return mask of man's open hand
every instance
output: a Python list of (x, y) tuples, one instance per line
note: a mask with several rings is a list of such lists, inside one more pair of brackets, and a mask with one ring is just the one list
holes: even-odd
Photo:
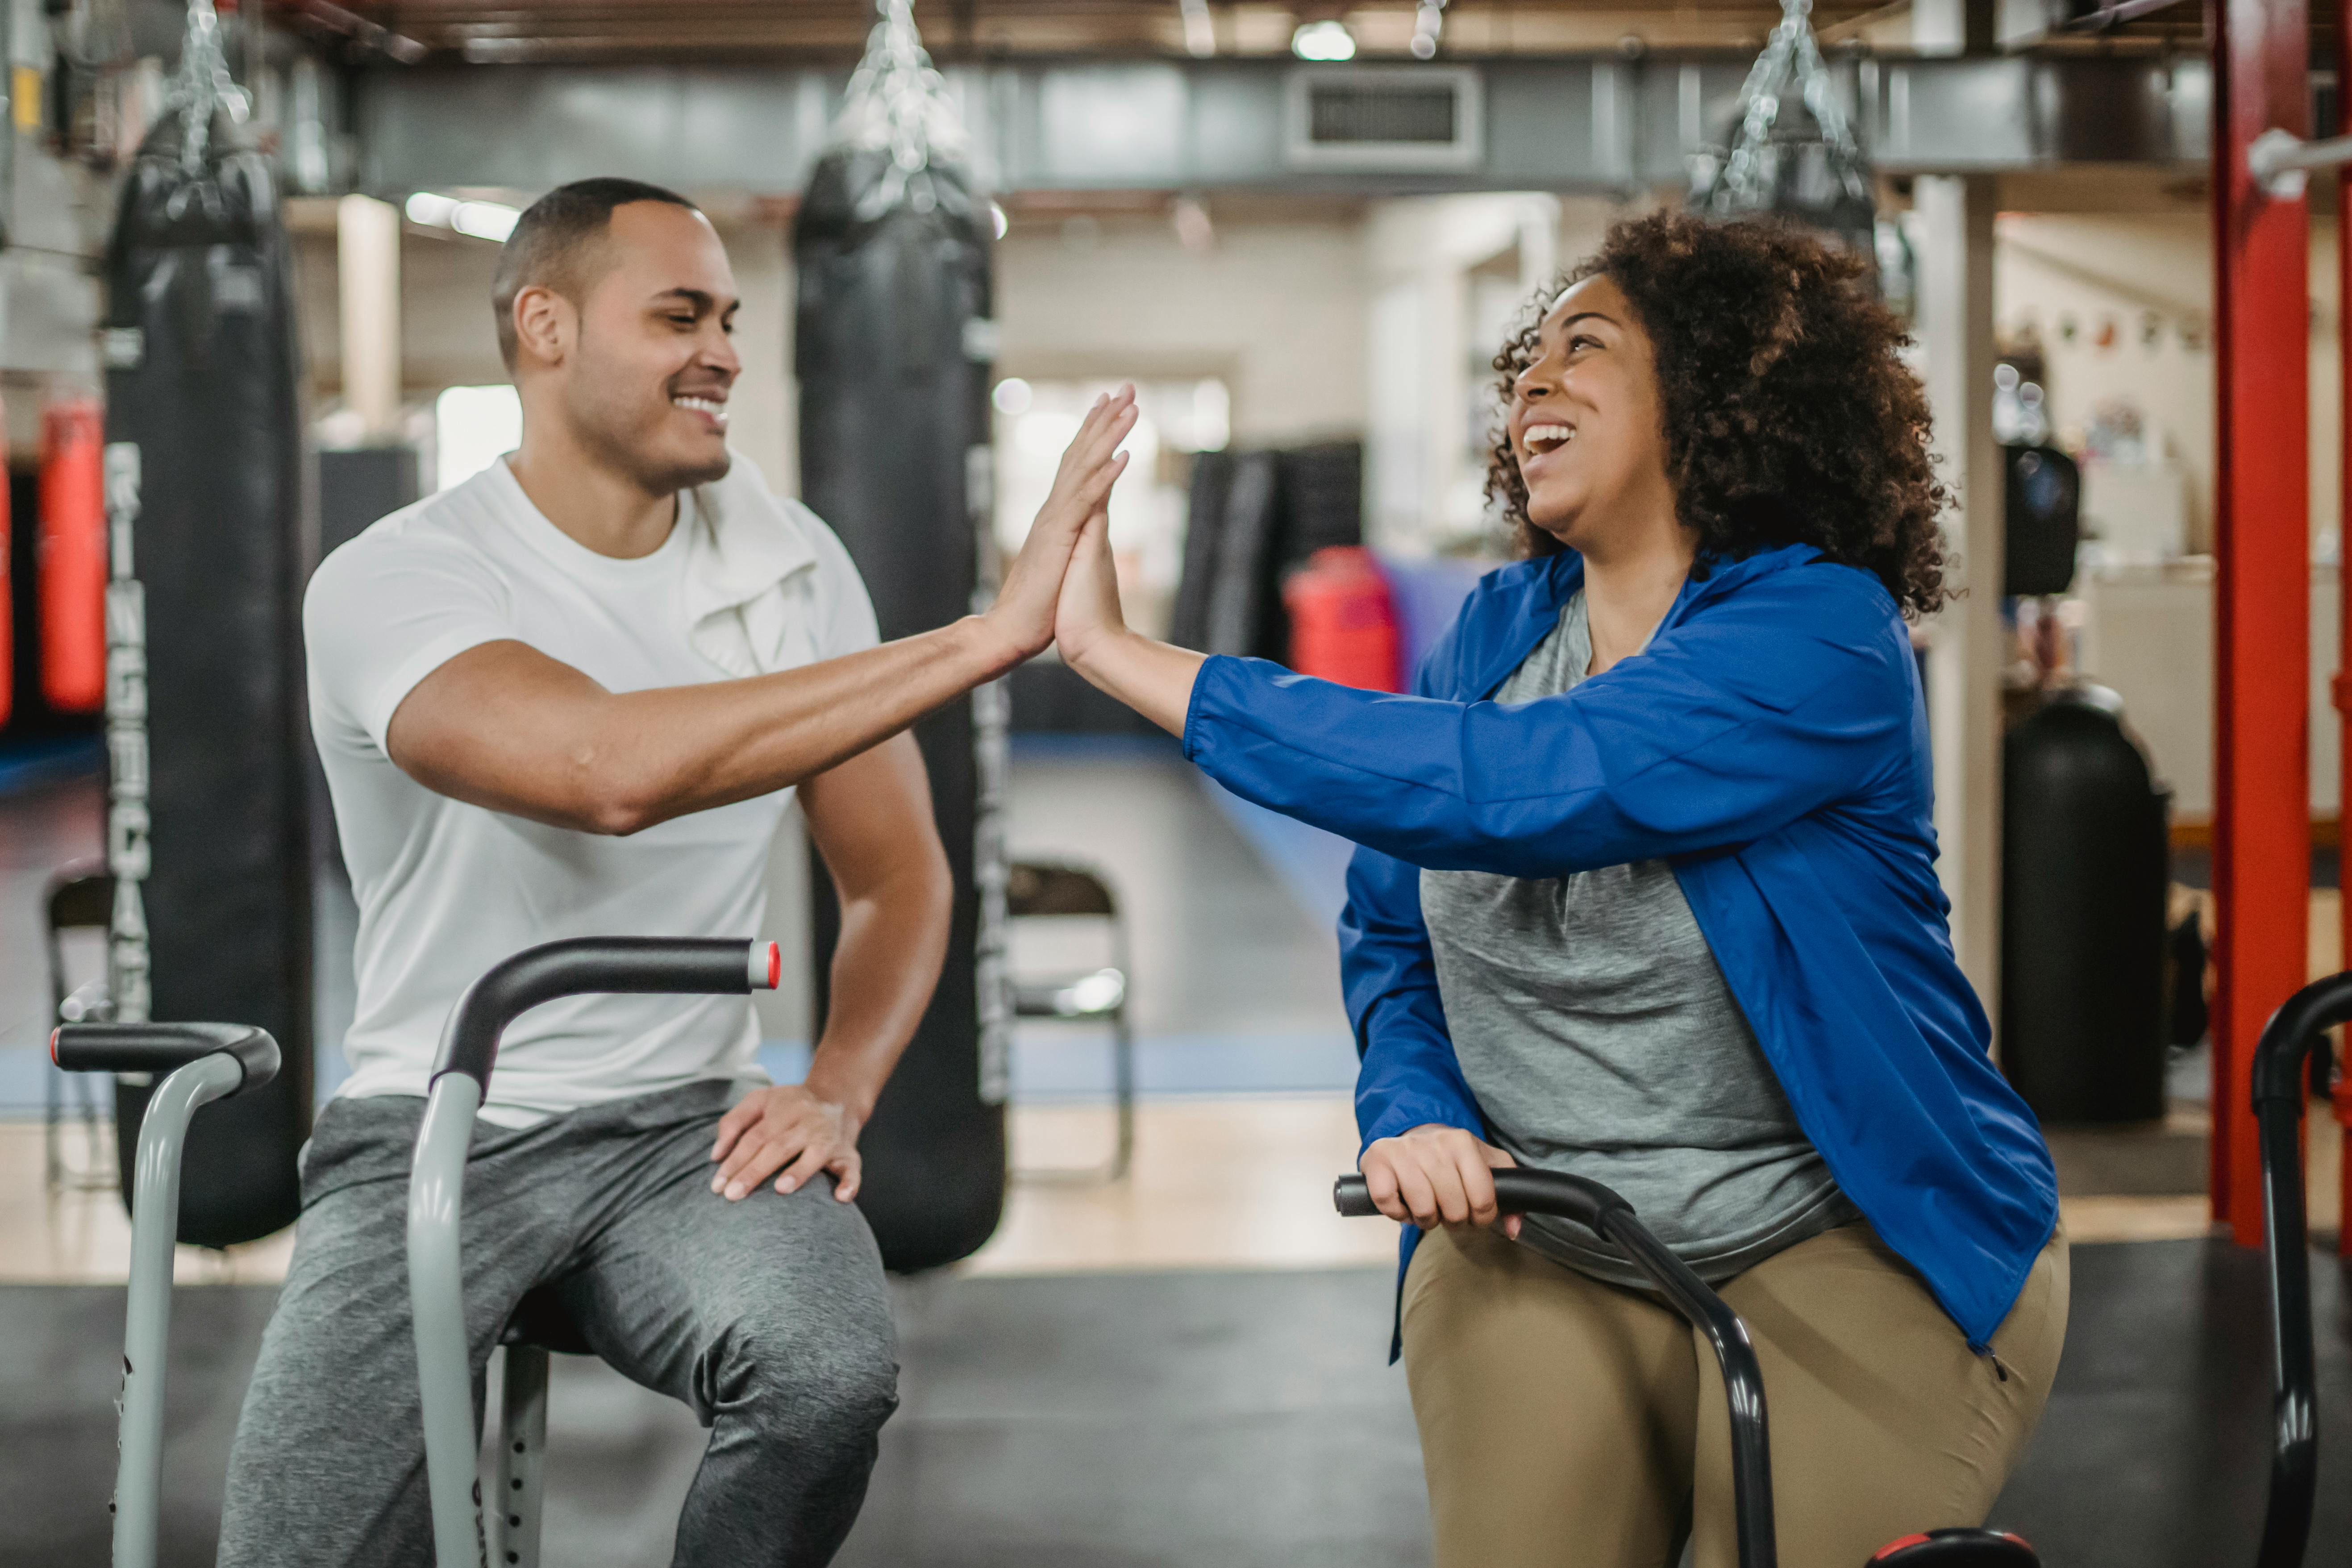
[(862, 1124), (845, 1105), (824, 1099), (802, 1085), (764, 1088), (749, 1094), (722, 1117), (710, 1159), (719, 1163), (710, 1187), (731, 1201), (741, 1199), (773, 1174), (778, 1193), (791, 1193), (824, 1171), (835, 1176), (835, 1199), (847, 1203), (856, 1195), (863, 1169), (856, 1144)]

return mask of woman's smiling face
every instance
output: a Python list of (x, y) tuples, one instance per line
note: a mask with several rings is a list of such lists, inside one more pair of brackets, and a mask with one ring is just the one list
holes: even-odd
[(1536, 358), (1515, 380), (1508, 422), (1510, 443), (1526, 489), (1528, 521), (1572, 549), (1589, 551), (1597, 539), (1615, 528), (1640, 527), (1661, 503), (1671, 512), (1674, 496), (1665, 473), (1662, 412), (1651, 343), (1619, 286), (1605, 274), (1590, 277), (1561, 292), (1538, 330)]

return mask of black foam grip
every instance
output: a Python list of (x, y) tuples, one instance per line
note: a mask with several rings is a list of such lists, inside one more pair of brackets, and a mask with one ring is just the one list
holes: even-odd
[(226, 1054), (239, 1062), (244, 1077), (236, 1092), (258, 1087), (273, 1079), (281, 1063), (278, 1044), (268, 1031), (254, 1026), (230, 1024), (82, 1023), (61, 1025), (52, 1036), (51, 1058), (62, 1070), (81, 1071), (167, 1073), (210, 1054)]
[(565, 995), (603, 993), (710, 994), (750, 994), (753, 942), (732, 939), (601, 937), (563, 940), (530, 948), (494, 966), (469, 987), (452, 1014), (434, 1077), (458, 1071), (473, 1078), (486, 1094), (503, 1027), (530, 1008)]

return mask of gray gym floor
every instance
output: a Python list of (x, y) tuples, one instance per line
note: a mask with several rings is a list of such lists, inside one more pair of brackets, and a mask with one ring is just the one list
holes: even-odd
[[(1401, 1373), (1382, 1366), (1390, 1287), (1382, 1270), (1314, 1273), (1148, 1274), (900, 1282), (903, 1407), (887, 1427), (866, 1510), (840, 1561), (847, 1568), (1417, 1568), (1430, 1553), (1413, 1432)], [(1995, 1521), (2040, 1542), (2053, 1568), (2219, 1568), (2252, 1562), (2264, 1492), (2269, 1394), (2257, 1258), (2218, 1242), (2163, 1242), (2078, 1247), (2069, 1346), (2048, 1415)], [(104, 1561), (120, 1292), (101, 1288), (0, 1288), (1, 1568), (95, 1568)], [(703, 1437), (686, 1411), (593, 1363), (560, 1358), (551, 1400), (547, 1561), (567, 1568), (660, 1563)], [(184, 1290), (173, 1327), (165, 1565), (206, 1564), (236, 1402), (269, 1303), (267, 1289)], [(2344, 1272), (2317, 1258), (2323, 1413), (2352, 1410)], [(2352, 1442), (2326, 1445), (2310, 1563), (2338, 1563), (2352, 1547)]]

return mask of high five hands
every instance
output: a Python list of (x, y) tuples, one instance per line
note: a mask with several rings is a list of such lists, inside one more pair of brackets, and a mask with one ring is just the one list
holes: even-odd
[(1057, 601), (1083, 528), (1090, 519), (1104, 518), (1109, 491), (1129, 459), (1117, 446), (1134, 427), (1137, 414), (1132, 385), (1097, 399), (1063, 456), (1052, 488), (1016, 557), (1006, 571), (996, 601), (982, 616), (1012, 647), (1015, 664), (1042, 651), (1055, 639)]
[(1135, 635), (1124, 624), (1108, 530), (1108, 495), (1128, 459), (1116, 446), (1135, 426), (1135, 390), (1129, 384), (1097, 401), (1065, 453), (1054, 484), (988, 615), (1025, 658), (1056, 642), (1064, 660), (1092, 683), (1174, 733), (1181, 733), (1192, 687), (1203, 656)]

